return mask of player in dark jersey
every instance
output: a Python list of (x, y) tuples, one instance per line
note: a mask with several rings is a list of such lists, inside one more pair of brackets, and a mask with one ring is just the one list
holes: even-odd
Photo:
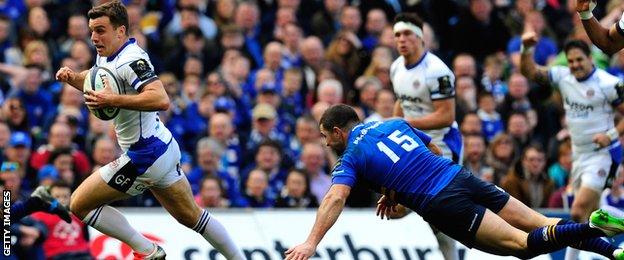
[(378, 210), (383, 216), (392, 211), (398, 203), (420, 214), (423, 218), (446, 234), (466, 245), (489, 253), (527, 258), (555, 251), (567, 246), (574, 246), (601, 254), (612, 259), (624, 259), (624, 251), (598, 237), (613, 236), (624, 232), (624, 219), (615, 218), (604, 211), (597, 211), (592, 214), (590, 223), (578, 224), (556, 218), (548, 218), (531, 209), (492, 184), (481, 181), (464, 168), (431, 152), (429, 148), (436, 149), (430, 138), (401, 119), (361, 124), (355, 111), (347, 105), (336, 105), (326, 111), (320, 121), (320, 128), (327, 144), (341, 156), (332, 173), (333, 184), (319, 208), (314, 226), (306, 242), (286, 251), (287, 259), (307, 259), (315, 253), (316, 246), (338, 218), (355, 180), (368, 184), (370, 188), (384, 195)]

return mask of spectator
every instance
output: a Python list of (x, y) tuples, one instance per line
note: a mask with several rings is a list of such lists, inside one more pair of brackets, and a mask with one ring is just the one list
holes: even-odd
[(382, 33), (383, 29), (388, 25), (388, 21), (385, 13), (380, 9), (375, 8), (370, 10), (366, 15), (365, 28), (365, 35), (363, 39), (362, 38), (363, 47), (366, 51), (371, 52), (378, 44), (379, 38)]
[(332, 79), (326, 79), (328, 80), (321, 81), (317, 89), (317, 96), (319, 102), (325, 102), (331, 105), (336, 105), (334, 104), (342, 103), (344, 99), (344, 89), (342, 85), (339, 81)]
[(255, 170), (259, 170), (265, 174), (268, 182), (268, 187), (266, 191), (266, 196), (271, 199), (275, 199), (281, 191), (285, 182), (287, 173), (282, 164), (288, 164), (282, 161), (284, 158), (282, 150), (282, 144), (274, 140), (268, 139), (259, 144), (258, 148), (255, 151), (254, 161), (241, 173), (241, 180), (248, 184), (248, 180), (251, 172)]
[(477, 110), (477, 87), (475, 82), (473, 78), (466, 76), (462, 76), (455, 79), (456, 83), (455, 85), (456, 93), (456, 117), (458, 121), (462, 121), (466, 113), (473, 112)]
[(237, 134), (233, 131), (235, 130), (233, 125), (231, 116), (226, 113), (216, 113), (211, 118), (209, 125), (209, 133), (210, 139), (215, 141), (220, 145), (224, 152), (219, 161), (219, 169), (227, 172), (232, 177), (236, 179), (240, 179), (240, 170), (243, 154), (242, 147)]
[(503, 180), (500, 187), (509, 193), (509, 194), (532, 208), (546, 207), (551, 194), (554, 190), (554, 183), (549, 179), (545, 170), (546, 163), (545, 154), (539, 146), (532, 145), (527, 147), (524, 151), (521, 158), (509, 172)]
[(486, 155), (486, 163), (494, 169), (494, 183), (498, 185), (502, 179), (508, 172), (511, 166), (516, 159), (517, 153), (515, 153), (514, 144), (511, 136), (505, 133), (500, 133), (492, 140), (488, 148)]
[(491, 0), (470, 0), (468, 9), (459, 16), (459, 20), (452, 28), (452, 38), (453, 50), (457, 52), (466, 52), (472, 54), (478, 62), (482, 62), (487, 55), (497, 52), (504, 51), (510, 36), (503, 24), (498, 15), (498, 11), (493, 9)]
[(72, 45), (77, 41), (89, 42), (90, 38), (89, 32), (88, 21), (86, 16), (79, 14), (73, 14), (68, 18), (67, 33), (67, 38), (61, 42), (60, 46), (60, 50), (63, 52), (68, 53)]
[(317, 201), (322, 201), (329, 188), (331, 185), (331, 177), (326, 172), (325, 167), (326, 167), (325, 163), (326, 155), (322, 145), (316, 142), (310, 142), (303, 145), (303, 149), (299, 160), (300, 168), (304, 169), (308, 175), (310, 191), (315, 196)]
[(237, 5), (237, 1), (233, 0), (217, 0), (215, 6), (212, 16), (214, 21), (218, 28), (223, 28), (224, 25), (230, 24), (234, 22), (234, 16)]
[(325, 52), (323, 45), (321, 41), (318, 37), (314, 36), (309, 36), (302, 41), (300, 48), (302, 56), (303, 62), (302, 68), (303, 76), (303, 85), (302, 92), (308, 100), (310, 98), (313, 96), (313, 91), (318, 81), (318, 75), (320, 72), (324, 62)]
[(558, 189), (565, 186), (569, 179), (572, 167), (572, 149), (570, 139), (561, 143), (558, 148), (557, 162), (551, 165), (548, 169), (548, 173), (549, 177), (553, 182), (556, 189)]
[(15, 162), (19, 168), (18, 173), (23, 174), (18, 177), (22, 178), (21, 183), (25, 189), (30, 190), (35, 187), (35, 179), (37, 171), (30, 166), (29, 161), (31, 154), (31, 144), (32, 146), (31, 138), (26, 132), (16, 131), (11, 134), (7, 149), (3, 150), (3, 162)]
[(326, 55), (326, 59), (335, 65), (345, 70), (348, 82), (352, 82), (358, 77), (356, 76), (363, 72), (363, 66), (362, 55), (359, 53), (362, 46), (361, 42), (357, 36), (351, 31), (344, 30), (337, 33), (336, 37), (330, 42)]
[[(534, 31), (538, 38), (538, 40), (535, 46), (534, 59), (537, 64), (544, 66), (548, 64), (554, 59), (558, 52), (556, 44), (550, 37), (544, 35), (547, 26), (541, 11), (533, 10), (527, 13), (525, 19), (524, 30)], [(516, 68), (520, 68), (520, 54), (521, 38), (519, 35), (513, 37), (509, 42), (507, 46), (507, 53), (510, 57), (512, 65)]]
[(261, 45), (265, 39), (261, 39), (264, 37), (260, 35), (260, 26), (259, 21), (260, 15), (260, 11), (257, 5), (252, 2), (245, 1), (238, 4), (235, 13), (234, 20), (235, 24), (243, 30), (244, 42), (244, 51), (250, 54), (251, 68), (259, 68), (263, 67), (262, 54), (262, 50)]
[(217, 28), (215, 22), (210, 17), (206, 16), (200, 8), (200, 0), (182, 0), (178, 2), (178, 9), (169, 23), (166, 28), (167, 34), (176, 36), (180, 33), (189, 28), (195, 26), (199, 27), (204, 37), (208, 39), (214, 39), (217, 33)]
[(460, 130), (463, 135), (482, 135), (482, 125), (480, 119), (476, 113), (472, 112), (465, 115), (462, 122), (461, 121)]
[(91, 166), (88, 157), (80, 150), (73, 148), (74, 145), (71, 140), (71, 131), (68, 125), (64, 123), (55, 123), (51, 126), (48, 138), (48, 143), (39, 147), (30, 160), (30, 164), (36, 171), (48, 162), (51, 154), (53, 150), (63, 148), (72, 148), (71, 153), (74, 160), (74, 168), (79, 178), (85, 177), (88, 174), (90, 174)]
[(504, 81), (503, 76), (507, 61), (498, 55), (490, 55), (486, 57), (484, 64), (484, 71), (483, 75), (481, 79), (481, 85), (483, 86), (483, 90), (493, 95), (497, 104), (501, 103), (508, 92), (507, 82)]
[(357, 35), (360, 30), (362, 22), (361, 20), (362, 16), (359, 9), (355, 6), (346, 6), (341, 9), (340, 16), (340, 26), (342, 30), (349, 31)]
[(394, 105), (396, 101), (396, 97), (392, 91), (387, 89), (381, 89), (376, 92), (374, 102), (374, 112), (368, 117), (363, 122), (377, 121), (381, 121), (386, 120), (393, 117), (393, 113)]
[[(10, 141), (11, 132), (9, 128), (7, 123), (1, 120), (0, 121), (0, 148), (1, 150), (8, 149), (9, 139)], [(0, 158), (2, 158), (2, 156), (0, 153)]]
[(293, 23), (289, 23), (284, 26), (284, 36), (282, 40), (284, 45), (282, 56), (282, 65), (285, 69), (289, 69), (294, 67), (299, 68), (303, 65), (303, 60), (301, 52), (301, 43), (303, 39), (303, 33), (300, 27)]
[(346, 0), (323, 0), (323, 9), (318, 11), (314, 13), (311, 19), (311, 25), (312, 33), (317, 36), (321, 38), (324, 43), (329, 43), (339, 28), (338, 27), (341, 12), (345, 5)]
[[(42, 212), (37, 212), (32, 215), (33, 219), (43, 224), (50, 233), (43, 243), (43, 247), (46, 259), (72, 259), (76, 260), (83, 259), (92, 259), (93, 257), (90, 252), (89, 241), (89, 235), (87, 227), (80, 219), (71, 214), (72, 222), (68, 223), (64, 221), (58, 216)], [(62, 205), (68, 208), (71, 194), (70, 186), (62, 182), (54, 182), (49, 189), (51, 195)]]
[(201, 187), (198, 194), (194, 196), (196, 203), (202, 208), (228, 208), (230, 205), (230, 201), (225, 197), (225, 193), (223, 188), (221, 184), (221, 180), (217, 177), (213, 176), (206, 176), (201, 182)]
[(525, 113), (517, 112), (513, 112), (509, 118), (507, 129), (507, 133), (511, 136), (514, 143), (515, 154), (520, 154), (520, 151), (524, 150), (527, 145), (531, 142), (531, 130), (529, 120)]
[(95, 142), (92, 154), (92, 158), (93, 167), (92, 172), (94, 172), (101, 167), (111, 162), (117, 158), (120, 152), (116, 144), (110, 139), (106, 137), (101, 137), (95, 141)]
[(486, 164), (485, 159), (486, 146), (485, 141), (481, 135), (465, 135), (464, 137), (465, 157), (463, 163), (463, 165), (475, 175), (475, 177), (486, 179), (490, 179), (489, 175), (493, 177), (494, 169), (490, 167)]
[(243, 195), (243, 200), (242, 207), (261, 208), (266, 208), (273, 207), (274, 201), (271, 197), (267, 195), (269, 191), (268, 178), (266, 173), (260, 169), (255, 169), (250, 171), (247, 179), (245, 183), (245, 191)]
[(479, 108), (476, 113), (481, 121), (482, 126), (483, 134), (487, 142), (491, 142), (494, 137), (500, 133), (504, 132), (504, 125), (501, 117), (499, 113), (495, 110), (496, 106), (495, 100), (492, 94), (488, 93), (483, 93), (478, 97)]
[(2, 106), (2, 119), (5, 120), (11, 131), (21, 131), (30, 133), (30, 127), (27, 113), (22, 100), (16, 97), (11, 97), (6, 99)]
[(477, 80), (477, 67), (475, 59), (471, 54), (465, 53), (461, 53), (454, 57), (452, 64), (452, 68), (456, 78), (463, 76), (467, 76)]
[[(271, 139), (283, 144), (286, 144), (287, 137), (276, 129), (277, 123), (277, 113), (274, 107), (270, 105), (261, 103), (255, 106), (252, 113), (253, 122), (252, 123), (252, 129), (249, 138), (246, 142), (245, 149), (248, 152), (255, 151), (259, 144), (266, 140)], [(248, 155), (244, 158), (254, 158)]]
[(316, 197), (311, 194), (310, 189), (310, 182), (307, 175), (303, 169), (294, 169), (289, 172), (286, 180), (286, 184), (275, 204), (275, 208), (315, 208), (319, 206)]
[(220, 158), (223, 156), (224, 150), (219, 143), (209, 138), (202, 138), (197, 142), (196, 155), (196, 167), (187, 174), (187, 178), (191, 187), (193, 194), (197, 195), (200, 191), (202, 179), (211, 176), (220, 180), (220, 184), (226, 192), (228, 197), (234, 205), (236, 204), (241, 195), (240, 192), (240, 180), (231, 176), (226, 172), (219, 169)]

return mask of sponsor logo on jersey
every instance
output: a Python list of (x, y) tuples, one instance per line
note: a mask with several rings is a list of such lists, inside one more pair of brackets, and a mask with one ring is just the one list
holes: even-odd
[(449, 95), (453, 93), (453, 85), (451, 81), (450, 76), (447, 75), (447, 76), (440, 77), (436, 80), (438, 80), (439, 90), (440, 94), (445, 95)]
[(420, 103), (422, 102), (422, 99), (418, 97), (414, 97), (405, 95), (400, 95), (399, 94), (398, 99), (402, 101), (407, 101), (411, 102)]
[(573, 101), (566, 97), (565, 99), (565, 103), (571, 108), (569, 109), (575, 112), (588, 111), (593, 111), (594, 109), (593, 105), (586, 104), (580, 103)]
[(151, 68), (148, 63), (145, 59), (139, 59), (129, 64), (129, 65), (140, 80), (143, 81), (151, 78), (156, 76), (154, 72)]

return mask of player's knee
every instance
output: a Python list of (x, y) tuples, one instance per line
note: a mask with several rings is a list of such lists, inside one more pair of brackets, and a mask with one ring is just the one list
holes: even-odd
[(86, 218), (84, 217), (90, 212), (81, 205), (80, 204), (78, 199), (76, 199), (74, 194), (72, 194), (70, 202), (69, 209), (75, 216), (82, 220), (82, 219)]
[(189, 228), (193, 228), (197, 222), (198, 220), (198, 216), (189, 211), (185, 212), (178, 212), (173, 216), (178, 222), (179, 223)]

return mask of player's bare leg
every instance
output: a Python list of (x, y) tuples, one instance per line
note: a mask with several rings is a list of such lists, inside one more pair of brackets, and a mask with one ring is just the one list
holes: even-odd
[[(576, 192), (573, 203), (571, 209), (571, 219), (575, 222), (580, 223), (585, 222), (589, 219), (590, 213), (599, 208), (599, 202), (600, 194), (596, 191), (590, 188), (583, 186), (581, 186), (579, 190)], [(578, 249), (568, 247), (566, 251), (565, 260), (574, 260), (578, 259), (579, 251)]]
[(120, 212), (105, 204), (115, 201), (127, 198), (130, 196), (117, 190), (109, 186), (101, 177), (98, 170), (89, 176), (81, 184), (71, 196), (70, 211), (85, 223), (105, 234), (115, 238), (127, 244), (136, 252), (147, 254), (154, 252), (157, 248), (154, 244), (130, 226), (127, 220)]
[(183, 178), (166, 188), (161, 188), (153, 187), (150, 189), (156, 198), (171, 215), (181, 224), (199, 233), (216, 249), (220, 252), (228, 259), (241, 260), (245, 259), (239, 249), (235, 244), (221, 223), (207, 211), (200, 208), (195, 202), (192, 195), (190, 186), (186, 178)]

